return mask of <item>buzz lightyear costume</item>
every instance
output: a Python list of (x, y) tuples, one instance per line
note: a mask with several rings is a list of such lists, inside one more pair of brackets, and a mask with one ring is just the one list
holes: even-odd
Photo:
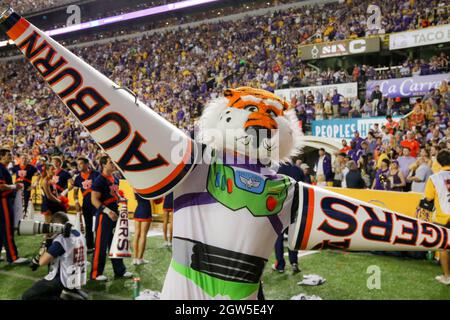
[(287, 226), (296, 213), (294, 203), (296, 182), (285, 176), (279, 175), (261, 164), (248, 164), (248, 159), (241, 160), (242, 156), (221, 155), (213, 155), (213, 163), (197, 165), (186, 181), (174, 190), (174, 204), (173, 255), (162, 293), (162, 299), (256, 299), (260, 280), (266, 263), (273, 250), (273, 245), (277, 237)]

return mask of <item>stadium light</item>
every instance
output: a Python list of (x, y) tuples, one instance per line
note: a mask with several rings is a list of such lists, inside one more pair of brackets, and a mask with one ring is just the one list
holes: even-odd
[[(52, 30), (45, 31), (46, 35), (53, 36), (64, 34), (96, 27), (139, 18), (153, 15), (168, 12), (175, 11), (181, 9), (203, 4), (215, 2), (220, 0), (185, 0), (187, 1), (182, 1), (141, 10), (115, 16), (108, 17), (90, 21), (79, 24), (69, 26)], [(4, 47), (12, 44), (12, 41), (0, 41), (0, 47)]]
[(167, 12), (173, 11), (198, 5), (208, 3), (215, 2), (219, 0), (188, 0), (165, 5), (158, 6), (133, 12), (110, 17), (100, 19), (86, 22), (79, 24), (47, 31), (46, 32), (49, 36), (53, 36), (72, 32), (115, 23), (139, 18), (162, 13)]

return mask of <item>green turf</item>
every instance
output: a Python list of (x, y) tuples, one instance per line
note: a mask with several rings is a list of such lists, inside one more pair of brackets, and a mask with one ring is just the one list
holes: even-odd
[[(268, 263), (263, 277), (265, 294), (267, 299), (288, 299), (294, 295), (301, 293), (318, 295), (324, 299), (450, 299), (450, 286), (444, 286), (433, 279), (441, 272), (439, 266), (432, 262), (373, 255), (364, 253), (345, 253), (328, 251), (307, 256), (300, 259), (300, 267), (303, 271), (296, 275), (292, 275), (288, 266), (285, 273), (281, 274), (271, 271), (270, 266), (273, 262), (273, 255)], [(162, 237), (153, 237), (148, 240), (145, 258), (151, 262), (147, 265), (135, 267), (131, 265), (131, 259), (124, 259), (129, 270), (140, 276), (142, 289), (161, 290), (171, 255), (170, 250), (164, 247)], [(23, 279), (23, 277), (42, 278), (46, 273), (46, 268), (41, 268), (34, 273), (26, 266), (9, 266), (4, 262), (0, 262), (0, 299), (20, 299), (22, 293), (34, 283), (32, 279)], [(89, 282), (85, 288), (89, 292), (92, 299), (114, 299), (118, 298), (131, 299), (133, 280), (114, 280), (105, 284)], [(41, 236), (27, 237), (17, 237), (16, 241), (21, 255), (31, 258), (38, 248)], [(381, 273), (381, 289), (367, 289), (367, 282), (368, 277), (367, 268), (372, 265), (379, 266)], [(320, 274), (327, 280), (325, 284), (315, 287), (306, 287), (297, 285), (303, 274)], [(105, 274), (112, 278), (113, 274), (110, 262), (107, 261)]]

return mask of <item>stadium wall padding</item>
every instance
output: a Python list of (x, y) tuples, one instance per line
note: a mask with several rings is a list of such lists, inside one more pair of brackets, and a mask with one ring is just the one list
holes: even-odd
[[(374, 204), (384, 208), (388, 208), (393, 211), (413, 217), (415, 216), (416, 209), (423, 196), (422, 194), (411, 192), (404, 192), (384, 191), (365, 189), (354, 189), (342, 188), (326, 187), (328, 190)], [(133, 189), (126, 180), (121, 180), (119, 188), (124, 192), (125, 196), (128, 200), (128, 207), (130, 212), (134, 212), (136, 208), (137, 204), (134, 194)], [(41, 205), (40, 188), (36, 188), (32, 193), (32, 199), (35, 204)], [(154, 214), (163, 214), (163, 203), (157, 204), (152, 201), (152, 209)], [(68, 195), (70, 205), (72, 209), (74, 208), (73, 189)], [(81, 204), (82, 200), (80, 196)]]

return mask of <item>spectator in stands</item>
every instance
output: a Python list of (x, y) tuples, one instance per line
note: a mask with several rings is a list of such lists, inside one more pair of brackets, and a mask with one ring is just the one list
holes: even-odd
[(347, 98), (344, 98), (342, 103), (339, 109), (341, 119), (342, 118), (348, 118), (349, 116), (350, 108), (350, 104)]
[[(401, 172), (405, 179), (409, 176), (411, 166), (416, 160), (415, 158), (410, 156), (410, 149), (407, 147), (403, 147), (402, 150), (402, 154), (398, 157), (397, 161)], [(406, 183), (404, 191), (410, 191), (411, 186), (411, 182), (407, 181), (406, 182)]]
[(410, 129), (414, 129), (414, 127), (423, 125), (425, 122), (425, 113), (422, 106), (422, 100), (418, 98), (414, 106), (412, 113), (408, 118), (409, 122), (408, 121), (408, 125)]
[(373, 133), (374, 138), (375, 138), (382, 135), (382, 130), (380, 128), (379, 123), (375, 123), (373, 129), (372, 133)]
[(326, 182), (332, 185), (333, 180), (332, 163), (330, 155), (326, 153), (324, 148), (320, 148), (319, 151), (319, 158), (317, 161), (314, 169), (316, 173), (316, 176), (323, 175), (325, 178)]
[(346, 175), (347, 175), (349, 171), (348, 162), (352, 160), (350, 156), (346, 155), (344, 159), (344, 169), (342, 171), (342, 188), (347, 188), (347, 186)]
[(351, 146), (349, 146), (346, 139), (342, 139), (341, 144), (342, 142), (342, 147), (339, 151), (340, 153), (344, 153), (347, 154), (350, 149), (351, 151)]
[(372, 114), (370, 115), (374, 116), (377, 116), (378, 114), (378, 107), (382, 99), (382, 93), (380, 90), (380, 88), (378, 84), (372, 92), (369, 100), (372, 102), (372, 111), (371, 109)]
[(315, 182), (315, 180), (313, 176), (310, 172), (310, 168), (308, 164), (304, 163), (302, 163), (301, 166), (300, 166), (303, 171), (305, 179), (305, 183), (314, 184)]
[(397, 160), (393, 160), (390, 165), (389, 176), (390, 183), (392, 192), (393, 191), (403, 191), (403, 190), (406, 185), (406, 181), (405, 177), (401, 171), (399, 167), (399, 163)]
[(324, 112), (326, 116), (327, 119), (332, 119), (333, 117), (333, 112), (331, 98), (329, 94), (328, 94), (325, 99), (324, 104)]
[(418, 157), (417, 161), (411, 166), (410, 174), (407, 178), (408, 181), (412, 183), (411, 186), (411, 192), (423, 193), (425, 189), (425, 185), (427, 180), (432, 174), (430, 163), (430, 159), (427, 153), (425, 155)]
[(350, 144), (351, 149), (347, 152), (347, 154), (351, 159), (357, 163), (359, 159), (362, 154), (362, 151), (356, 147), (356, 143), (355, 141), (351, 141)]
[(430, 148), (430, 156), (432, 163), (432, 169), (433, 173), (436, 173), (440, 171), (441, 170), (441, 166), (439, 164), (437, 160), (437, 156), (439, 152), (442, 149), (437, 145), (432, 145)]
[[(365, 141), (367, 144), (368, 149), (367, 151), (371, 153), (373, 153), (375, 151), (376, 145), (376, 141), (374, 131), (369, 131), (368, 135)], [(378, 129), (379, 131), (379, 128)]]
[(415, 139), (414, 133), (412, 131), (408, 131), (405, 140), (401, 141), (401, 146), (405, 148), (405, 147), (409, 149), (410, 151), (410, 155), (413, 157), (417, 157), (417, 156), (419, 152), (420, 146), (419, 142)]
[(380, 169), (376, 172), (376, 175), (372, 185), (372, 189), (379, 190), (390, 190), (390, 186), (388, 176), (389, 176), (389, 172), (390, 160), (386, 158), (381, 161)]
[(360, 135), (359, 131), (355, 130), (357, 131), (354, 131), (354, 139), (353, 137), (352, 141), (355, 142), (355, 147), (357, 150), (361, 149), (361, 144), (362, 144), (364, 140)]
[(360, 189), (364, 189), (365, 187), (365, 183), (361, 176), (361, 173), (355, 161), (352, 160), (347, 163), (347, 166), (349, 170), (347, 174), (346, 175), (346, 187), (349, 188)]
[(366, 99), (363, 105), (362, 110), (362, 117), (364, 118), (369, 117), (371, 116), (372, 108), (372, 102), (368, 99)]
[(394, 132), (398, 129), (399, 125), (400, 124), (395, 121), (394, 121), (391, 115), (387, 115), (386, 117), (387, 123), (385, 125), (390, 134), (394, 134)]
[(339, 110), (343, 99), (343, 95), (339, 94), (337, 90), (336, 89), (333, 91), (333, 95), (331, 99), (332, 108), (334, 117), (338, 117), (339, 115)]
[(345, 167), (345, 158), (346, 154), (342, 152), (337, 154), (333, 164), (333, 169), (334, 175), (333, 186), (336, 187), (341, 187), (342, 185), (343, 175), (343, 171)]
[(368, 153), (367, 155), (362, 155), (359, 160), (357, 164), (359, 169), (366, 188), (370, 188), (372, 184), (372, 182), (375, 176), (375, 170), (374, 166), (373, 155), (372, 153)]

